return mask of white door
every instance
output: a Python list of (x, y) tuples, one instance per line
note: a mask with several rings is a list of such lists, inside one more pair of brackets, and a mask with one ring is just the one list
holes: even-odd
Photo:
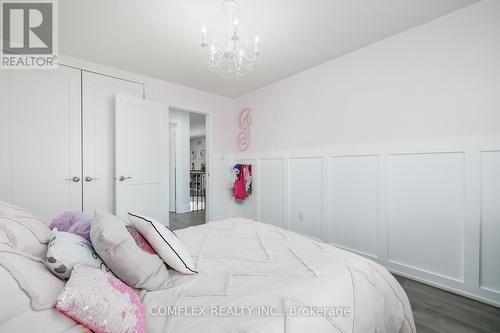
[(169, 127), (169, 212), (176, 212), (176, 166), (175, 168), (176, 162), (175, 135), (176, 135), (176, 124), (170, 122)]
[(81, 92), (80, 85), (82, 71), (60, 65), (58, 69), (44, 70), (0, 70), (0, 199), (28, 209), (38, 216), (48, 219), (65, 210), (82, 210), (81, 132)]
[(116, 135), (115, 146), (116, 160), (116, 213), (119, 217), (126, 218), (127, 212), (133, 211), (153, 217), (168, 225), (169, 203), (168, 197), (169, 155), (169, 111), (168, 106), (162, 104), (122, 95), (118, 95), (116, 99), (115, 129)]
[(83, 100), (82, 104), (83, 114), (83, 206), (84, 212), (105, 211), (115, 214), (115, 171), (114, 158), (115, 154), (114, 147), (115, 135), (114, 131), (115, 123), (115, 98), (118, 93), (138, 97), (143, 96), (143, 85), (138, 83), (93, 73), (83, 72), (82, 81)]

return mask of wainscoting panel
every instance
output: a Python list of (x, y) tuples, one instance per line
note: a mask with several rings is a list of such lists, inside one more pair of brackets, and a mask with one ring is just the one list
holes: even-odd
[(289, 219), (290, 230), (318, 239), (322, 239), (322, 213), (323, 169), (323, 158), (294, 158), (289, 160)]
[(258, 180), (260, 197), (259, 195), (259, 204), (260, 212), (259, 221), (266, 223), (273, 224), (282, 228), (286, 228), (286, 226), (283, 212), (284, 208), (284, 159), (265, 159), (260, 160), (259, 171), (260, 176)]
[(222, 158), (212, 158), (209, 165), (210, 175), (208, 179), (211, 197), (207, 197), (208, 203), (208, 212), (210, 220), (215, 220), (227, 218), (231, 216), (232, 188), (231, 170), (232, 166), (232, 159), (226, 159)]
[(480, 286), (485, 289), (500, 293), (500, 151), (481, 152), (481, 257)]
[(277, 152), (247, 153), (235, 156), (235, 161), (251, 161), (254, 166), (254, 183), (256, 187), (253, 198), (241, 205), (233, 204), (233, 215), (252, 218), (303, 234), (317, 240), (322, 240), (366, 257), (383, 265), (392, 272), (500, 307), (500, 136), (380, 143), (351, 146), (320, 147)]
[(378, 156), (343, 156), (330, 158), (331, 168), (331, 220), (330, 239), (334, 244), (374, 256), (377, 256), (377, 232), (378, 210)]
[(389, 168), (389, 260), (398, 263), (462, 281), (463, 277), (464, 219), (464, 153), (433, 153), (431, 154), (412, 154), (394, 155), (390, 157)]

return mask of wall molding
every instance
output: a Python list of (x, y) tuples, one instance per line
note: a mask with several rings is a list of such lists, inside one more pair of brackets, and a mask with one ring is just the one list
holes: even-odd
[[(466, 137), (415, 141), (376, 143), (361, 145), (302, 148), (294, 150), (236, 154), (233, 161), (254, 164), (254, 195), (242, 205), (233, 204), (232, 216), (251, 218), (295, 231), (302, 228), (298, 211), (304, 210), (305, 234), (315, 239), (313, 229), (320, 225), (321, 240), (376, 261), (395, 273), (500, 307), (500, 281), (500, 268), (491, 265), (492, 258), (500, 258), (500, 242), (495, 243), (486, 235), (481, 236), (481, 228), (499, 228), (495, 223), (500, 223), (500, 210), (485, 204), (500, 192), (500, 169), (496, 172), (496, 163), (500, 162), (500, 136)], [(313, 185), (300, 181), (314, 175)], [(482, 161), (487, 151), (497, 155), (491, 155), (487, 161)], [(484, 189), (480, 184), (493, 184)], [(297, 191), (307, 191), (303, 195)], [(481, 172), (485, 167), (488, 173)], [(266, 180), (261, 181), (259, 174)]]
[(207, 165), (208, 176), (207, 185), (207, 207), (208, 219), (209, 221), (230, 218), (233, 214), (233, 210), (232, 199), (231, 182), (233, 158), (232, 154), (210, 153)]

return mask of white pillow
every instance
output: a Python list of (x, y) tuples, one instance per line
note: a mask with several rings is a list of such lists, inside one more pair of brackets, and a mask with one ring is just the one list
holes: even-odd
[(60, 231), (59, 232), (55, 227), (51, 235), (45, 259), (45, 264), (53, 274), (62, 279), (68, 279), (70, 276), (74, 266), (77, 264), (83, 264), (97, 268), (109, 273), (110, 270), (99, 257), (92, 247), (91, 243), (82, 237), (72, 233)]
[(44, 258), (51, 231), (43, 220), (35, 216), (23, 209), (0, 201), (0, 244), (40, 258)]
[(0, 305), (0, 332), (38, 332), (65, 333), (72, 332), (76, 333), (91, 332), (85, 330), (71, 319), (55, 309), (57, 298), (64, 286), (64, 282), (53, 275), (44, 264), (42, 259), (38, 262), (18, 254), (0, 253), (0, 294), (2, 298)]
[(101, 258), (118, 278), (130, 286), (134, 288), (150, 290), (157, 290), (167, 288), (169, 283), (169, 274), (165, 264), (157, 254), (152, 254), (140, 248), (128, 230), (124, 221), (115, 216), (108, 213), (97, 212), (91, 223), (91, 240), (95, 250)]
[(46, 332), (61, 333), (92, 333), (54, 308), (57, 301), (57, 296), (64, 286), (64, 282), (53, 275), (44, 264), (44, 259), (51, 232), (46, 223), (24, 209), (0, 201), (0, 294), (3, 301), (0, 302), (0, 332), (36, 332), (41, 330)]
[(128, 213), (129, 220), (133, 225), (151, 245), (162, 259), (172, 268), (184, 274), (189, 274), (198, 273), (194, 269), (192, 258), (178, 237), (167, 227), (155, 219), (136, 214)]

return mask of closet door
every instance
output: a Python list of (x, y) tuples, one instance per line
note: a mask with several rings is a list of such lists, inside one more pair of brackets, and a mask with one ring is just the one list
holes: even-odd
[(82, 80), (83, 104), (83, 208), (84, 212), (105, 211), (115, 214), (115, 167), (114, 162), (115, 152), (114, 148), (115, 144), (115, 100), (117, 93), (142, 98), (144, 89), (142, 84), (87, 72), (83, 72)]
[(49, 220), (64, 210), (82, 210), (81, 129), (80, 90), (81, 71), (59, 65), (59, 69), (43, 70), (0, 70), (0, 199), (30, 210), (35, 214)]

